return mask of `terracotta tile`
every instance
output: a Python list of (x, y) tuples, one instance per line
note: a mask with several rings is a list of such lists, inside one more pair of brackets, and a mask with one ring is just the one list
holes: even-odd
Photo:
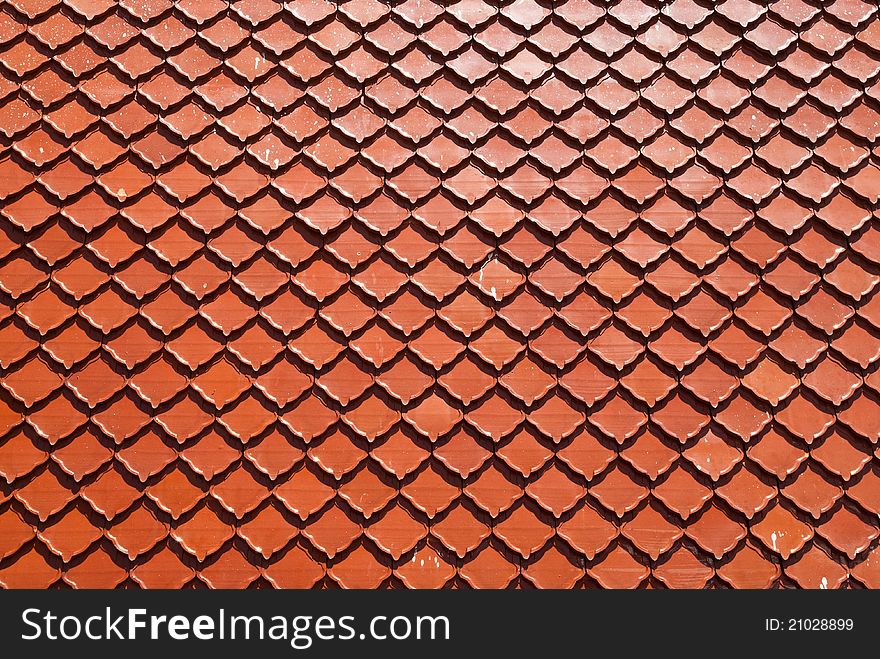
[(702, 588), (714, 574), (714, 570), (703, 563), (688, 549), (681, 548), (670, 553), (669, 557), (663, 564), (653, 568), (651, 572), (669, 588)]
[(360, 472), (340, 490), (340, 495), (354, 508), (360, 512), (368, 519), (377, 513), (396, 496), (396, 490), (388, 485), (373, 471), (366, 470)]
[(698, 481), (684, 468), (678, 468), (671, 470), (663, 482), (653, 488), (653, 493), (665, 506), (685, 520), (689, 519), (693, 514), (700, 510), (703, 506), (712, 496), (712, 490)]
[(877, 563), (876, 550), (868, 554), (866, 559), (852, 569), (851, 574), (854, 578), (868, 587), (872, 587), (876, 584), (877, 572)]
[(632, 541), (637, 548), (651, 556), (652, 560), (657, 560), (659, 556), (667, 552), (683, 534), (682, 530), (667, 520), (662, 513), (649, 505), (639, 511), (633, 519), (625, 523), (621, 528), (621, 533), (627, 538)]
[(553, 531), (541, 521), (524, 504), (517, 508), (503, 521), (496, 525), (493, 529), (493, 534), (501, 540), (511, 549), (527, 559), (545, 544), (552, 535)]
[[(19, 430), (10, 435), (0, 448), (0, 454), (3, 458), (2, 475), (9, 484), (15, 480), (30, 473), (38, 466), (46, 461), (49, 457), (48, 453), (39, 449), (30, 438)], [(4, 423), (4, 431), (8, 432), (13, 424)], [(7, 409), (6, 416), (8, 420), (10, 413)]]
[(595, 437), (587, 434), (580, 434), (567, 446), (556, 454), (570, 468), (590, 481), (603, 471), (616, 455)]
[(616, 546), (600, 564), (587, 570), (588, 574), (599, 582), (603, 587), (613, 589), (634, 589), (647, 577), (650, 572), (649, 568), (639, 562), (621, 546)]
[(434, 455), (449, 469), (466, 478), (479, 469), (492, 455), (482, 444), (468, 434), (463, 432), (455, 435), (443, 446), (435, 448)]
[(598, 500), (600, 504), (615, 514), (619, 518), (636, 507), (648, 494), (648, 488), (644, 487), (637, 479), (631, 478), (624, 470), (617, 468), (613, 468), (606, 473), (601, 481), (593, 484), (589, 493)]
[(15, 562), (0, 569), (0, 582), (4, 587), (12, 589), (25, 588), (35, 588), (44, 589), (50, 587), (61, 575), (61, 571), (57, 568), (51, 566), (47, 561), (37, 550), (33, 548), (18, 558)]
[[(736, 379), (724, 370), (721, 366), (706, 358), (690, 374), (681, 379), (681, 383), (697, 397), (707, 402), (715, 408), (732, 394), (737, 385)], [(730, 353), (713, 345), (713, 348), (725, 357), (729, 359)], [(724, 335), (719, 336), (719, 341)]]
[(555, 378), (543, 372), (539, 364), (529, 357), (517, 363), (509, 373), (499, 379), (499, 383), (512, 393), (529, 405), (544, 396), (556, 383)]
[(406, 336), (411, 336), (425, 325), (434, 316), (434, 311), (416, 295), (410, 291), (405, 291), (395, 300), (380, 311), (379, 315), (389, 323), (393, 328), (398, 330)]
[(269, 495), (268, 488), (257, 480), (245, 469), (234, 469), (222, 481), (211, 487), (211, 495), (219, 501), (223, 507), (240, 519), (259, 505), (261, 501)]
[(382, 517), (370, 525), (365, 531), (365, 535), (375, 542), (379, 549), (389, 554), (394, 560), (398, 560), (406, 553), (410, 551), (427, 532), (426, 526), (417, 521), (403, 508), (399, 506), (392, 506)]
[(586, 493), (586, 489), (580, 484), (573, 481), (561, 470), (552, 467), (543, 473), (539, 479), (531, 483), (526, 489), (527, 494), (533, 498), (543, 508), (551, 512), (558, 518), (564, 513), (573, 508)]
[(686, 532), (698, 545), (719, 559), (738, 544), (746, 535), (746, 530), (718, 508), (710, 505), (700, 516), (687, 527)]
[(362, 532), (359, 526), (352, 522), (343, 512), (336, 508), (331, 508), (315, 522), (306, 528), (303, 533), (315, 547), (325, 553), (328, 557), (332, 558), (338, 553), (349, 547)]
[(94, 472), (111, 459), (113, 455), (112, 451), (102, 444), (98, 437), (87, 431), (66, 445), (52, 453), (52, 459), (57, 462), (65, 472), (69, 474), (78, 482), (88, 475)]
[(413, 555), (413, 559), (395, 570), (395, 575), (403, 581), (408, 588), (415, 589), (435, 589), (442, 588), (456, 573), (455, 568), (444, 561), (437, 552), (427, 546)]
[(812, 449), (811, 455), (828, 470), (839, 476), (847, 483), (869, 461), (869, 454), (865, 452), (865, 448), (862, 443), (845, 437), (837, 432), (833, 432), (819, 447)]
[[(678, 452), (668, 445), (668, 440), (664, 441), (656, 435), (649, 431), (641, 435), (627, 448), (620, 453), (621, 457), (633, 467), (654, 482), (672, 466), (679, 456)], [(614, 457), (609, 454), (608, 459)]]
[(608, 401), (601, 410), (592, 412), (587, 420), (604, 433), (621, 444), (628, 438), (634, 435), (647, 421), (647, 416), (639, 410), (634, 409), (622, 398), (616, 395), (608, 399)]
[(817, 394), (835, 405), (839, 406), (854, 393), (860, 384), (860, 379), (846, 370), (836, 361), (830, 358), (825, 358), (817, 363), (816, 368), (804, 377), (804, 383)]
[(162, 509), (176, 519), (196, 505), (205, 496), (198, 486), (199, 480), (188, 477), (186, 473), (178, 469), (170, 472), (157, 484), (148, 488), (147, 495)]
[(193, 555), (201, 562), (207, 557), (217, 552), (234, 533), (234, 529), (223, 522), (214, 511), (207, 507), (201, 507), (194, 514), (184, 521), (180, 522), (170, 530), (171, 537), (187, 552)]
[(858, 555), (865, 551), (869, 545), (878, 535), (877, 530), (864, 521), (858, 516), (846, 508), (839, 508), (828, 521), (816, 528), (816, 532), (827, 540), (835, 548), (843, 552), (852, 560)]
[(0, 382), (5, 389), (28, 407), (32, 407), (35, 403), (45, 398), (61, 385), (64, 379), (41, 359), (37, 358), (24, 363), (21, 368), (7, 374)]
[(800, 508), (812, 515), (814, 519), (818, 519), (821, 515), (831, 509), (834, 504), (843, 494), (843, 490), (839, 487), (830, 483), (815, 469), (809, 468), (800, 474), (797, 480), (784, 488), (781, 492)]
[(721, 477), (735, 467), (743, 459), (743, 453), (737, 448), (729, 444), (716, 434), (711, 431), (704, 435), (692, 446), (683, 452), (683, 456), (695, 466), (700, 472), (708, 474), (714, 481), (718, 481)]
[(822, 550), (814, 548), (808, 552), (794, 565), (786, 569), (786, 574), (793, 579), (803, 588), (816, 589), (838, 589), (848, 576), (847, 570), (837, 564)]
[(802, 396), (798, 396), (793, 398), (786, 408), (778, 414), (777, 419), (792, 433), (810, 443), (824, 433), (835, 420), (832, 416), (812, 403)]
[(616, 315), (620, 318), (630, 327), (639, 332), (646, 338), (661, 327), (672, 315), (665, 302), (661, 303), (645, 291), (634, 296), (623, 306), (617, 310)]
[(340, 432), (331, 434), (319, 444), (309, 449), (308, 454), (311, 459), (325, 471), (338, 480), (356, 468), (367, 455), (355, 440)]
[(130, 559), (134, 559), (148, 551), (167, 535), (168, 531), (165, 525), (159, 522), (145, 507), (139, 506), (123, 519), (107, 530), (107, 536), (119, 550), (125, 553)]
[(288, 471), (303, 458), (303, 452), (290, 444), (288, 440), (276, 431), (271, 433), (257, 444), (245, 450), (243, 455), (261, 471), (269, 476), (272, 480), (276, 480), (280, 475)]
[(71, 401), (62, 395), (54, 398), (37, 410), (30, 413), (27, 420), (31, 427), (41, 436), (53, 444), (68, 436), (85, 423), (87, 419), (74, 405)]
[(259, 570), (249, 562), (238, 550), (231, 548), (221, 553), (214, 562), (202, 569), (199, 574), (200, 578), (212, 588), (244, 589), (260, 575)]
[(209, 479), (222, 472), (241, 456), (240, 452), (228, 444), (221, 436), (214, 432), (210, 432), (200, 438), (198, 442), (181, 452), (180, 456), (199, 474)]
[(723, 579), (736, 588), (751, 589), (769, 588), (780, 574), (779, 566), (770, 562), (750, 546), (746, 545), (742, 552), (738, 553), (732, 560), (716, 570), (717, 574)]
[(320, 509), (333, 495), (333, 489), (326, 485), (307, 469), (301, 469), (293, 474), (290, 478), (276, 488), (274, 494), (287, 508), (304, 520), (310, 515)]
[(534, 562), (523, 572), (523, 576), (540, 588), (573, 588), (578, 581), (584, 576), (584, 570), (579, 563), (573, 564), (573, 560), (552, 546), (538, 560)]
[(538, 442), (536, 438), (526, 431), (522, 431), (514, 434), (511, 440), (505, 445), (497, 450), (497, 454), (504, 460), (507, 465), (523, 474), (527, 477), (546, 463), (554, 455), (551, 451)]
[(704, 347), (690, 339), (675, 328), (671, 328), (649, 344), (652, 351), (665, 361), (671, 364), (680, 371), (695, 361), (705, 351)]
[(3, 558), (15, 554), (23, 545), (34, 537), (34, 529), (22, 519), (20, 515), (10, 508), (4, 513), (0, 519), (4, 532), (4, 540), (2, 548), (2, 554)]
[(356, 408), (346, 413), (342, 420), (360, 435), (371, 441), (388, 432), (399, 420), (399, 412), (393, 409), (378, 397), (373, 396), (367, 398)]
[(313, 560), (308, 553), (298, 546), (294, 546), (281, 557), (263, 570), (263, 574), (272, 585), (278, 588), (308, 588), (314, 586), (324, 575), (324, 568)]
[(847, 494), (866, 510), (873, 512), (877, 510), (877, 489), (878, 481), (876, 473), (872, 471), (867, 471), (860, 482), (848, 490)]
[[(481, 370), (479, 366), (475, 361), (466, 358), (456, 363), (451, 370), (438, 378), (437, 382), (456, 398), (466, 405), (478, 399), (495, 384), (495, 379)], [(417, 395), (422, 393), (431, 384), (430, 377), (418, 386)], [(402, 399), (402, 402), (407, 403), (412, 398)], [(409, 362), (400, 362), (401, 365)]]
[(859, 397), (852, 399), (853, 403), (845, 410), (838, 413), (838, 418), (860, 435), (872, 442), (876, 442), (879, 436), (878, 430), (872, 422), (868, 410), (874, 402), (862, 393)]
[(612, 325), (600, 334), (589, 343), (589, 349), (603, 361), (621, 371), (639, 357), (644, 351), (643, 347), (626, 333)]
[(116, 587), (129, 576), (126, 569), (117, 564), (111, 556), (102, 549), (97, 549), (90, 554), (79, 564), (65, 572), (63, 580), (75, 588), (108, 589)]
[(706, 291), (700, 290), (682, 307), (675, 312), (677, 316), (683, 320), (692, 328), (700, 332), (706, 338), (721, 327), (731, 316), (730, 310)]
[[(419, 510), (431, 519), (448, 508), (460, 494), (460, 489), (448, 482), (449, 476), (444, 476), (438, 466), (429, 468), (424, 468), (410, 484), (401, 489), (401, 493)], [(420, 461), (419, 455), (414, 461)]]
[(481, 472), (478, 479), (466, 488), (463, 492), (481, 508), (487, 512), (494, 518), (509, 508), (522, 496), (522, 492), (518, 488), (505, 473), (494, 465), (490, 465), (487, 469)]

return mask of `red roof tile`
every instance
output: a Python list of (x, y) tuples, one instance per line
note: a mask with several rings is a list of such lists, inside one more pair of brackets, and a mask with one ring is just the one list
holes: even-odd
[(1, 84), (0, 129), (11, 147), (0, 165), (0, 455), (0, 470), (11, 496), (0, 512), (0, 584), (9, 587), (184, 587), (195, 579), (211, 587), (563, 587), (835, 587), (876, 585), (878, 396), (876, 203), (878, 199), (876, 7), (843, 0), (823, 6), (729, 0), (712, 8), (680, 0), (660, 11), (650, 3), (520, 0), (501, 6), (466, 0), (445, 7), (428, 2), (120, 2), (65, 0), (65, 4), (13, 2), (0, 23), (0, 65), (18, 82)]

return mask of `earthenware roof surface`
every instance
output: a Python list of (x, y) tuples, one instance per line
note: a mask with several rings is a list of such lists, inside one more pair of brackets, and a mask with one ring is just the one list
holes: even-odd
[(5, 0), (0, 6), (0, 581), (4, 587), (520, 587), (823, 588), (880, 586), (880, 374), (880, 220), (880, 21), (875, 3), (858, 0), (570, 1), (293, 0)]

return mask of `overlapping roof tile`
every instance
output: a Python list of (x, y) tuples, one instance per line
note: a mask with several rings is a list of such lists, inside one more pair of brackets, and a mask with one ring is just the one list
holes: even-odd
[(879, 313), (878, 12), (868, 3), (639, 1), (379, 2), (65, 2), (6, 2), (0, 9), (0, 585), (6, 587), (252, 587), (825, 588), (878, 586)]

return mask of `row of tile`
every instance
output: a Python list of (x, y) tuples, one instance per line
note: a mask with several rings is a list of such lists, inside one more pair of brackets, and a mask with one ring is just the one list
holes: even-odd
[(198, 570), (187, 565), (172, 549), (160, 546), (142, 563), (131, 570), (121, 567), (108, 548), (97, 548), (74, 567), (64, 572), (53, 565), (56, 561), (33, 550), (23, 555), (17, 565), (0, 571), (0, 583), (9, 588), (42, 588), (58, 585), (85, 588), (139, 587), (148, 588), (177, 588), (190, 587), (239, 588), (256, 587), (295, 588), (335, 587), (354, 588), (406, 587), (419, 589), (449, 587), (498, 588), (521, 587), (556, 588), (600, 587), (609, 588), (663, 587), (676, 588), (730, 587), (739, 588), (767, 588), (777, 583), (809, 589), (832, 589), (846, 586), (877, 588), (877, 553), (852, 569), (843, 568), (820, 549), (814, 547), (797, 562), (784, 568), (763, 558), (760, 548), (749, 543), (729, 562), (717, 568), (705, 565), (685, 545), (672, 553), (664, 563), (649, 567), (632, 558), (624, 548), (611, 549), (603, 562), (587, 567), (567, 555), (568, 550), (551, 543), (538, 559), (525, 567), (508, 561), (499, 549), (490, 544), (470, 562), (460, 567), (444, 558), (444, 551), (425, 543), (408, 561), (393, 567), (359, 543), (345, 558), (329, 567), (295, 544), (280, 559), (265, 567), (257, 567), (248, 548), (231, 547), (218, 553), (211, 565)]
[[(400, 569), (425, 554), (428, 534), (441, 553), (447, 576), (431, 587), (441, 586), (457, 572), (468, 580), (490, 577), (477, 571), (488, 556), (499, 553), (495, 547), (521, 555), (524, 574), (545, 572), (540, 587), (571, 587), (584, 573), (585, 558), (589, 575), (606, 587), (636, 587), (651, 571), (670, 587), (702, 587), (716, 573), (735, 587), (766, 587), (780, 577), (779, 560), (785, 564), (785, 572), (806, 587), (838, 587), (851, 574), (871, 588), (876, 582), (875, 552), (868, 551), (879, 532), (844, 506), (814, 529), (777, 504), (747, 528), (715, 505), (710, 505), (686, 527), (669, 521), (656, 503), (643, 506), (628, 520), (615, 526), (588, 505), (554, 527), (545, 525), (528, 505), (521, 505), (490, 527), (457, 502), (428, 526), (417, 520), (406, 508), (394, 503), (372, 524), (362, 527), (334, 505), (303, 527), (292, 524), (280, 504), (264, 505), (246, 521), (234, 526), (204, 505), (186, 520), (165, 524), (145, 504), (136, 504), (102, 531), (77, 507), (71, 508), (55, 522), (35, 529), (11, 508), (1, 517), (5, 533), (0, 579), (9, 588), (44, 579), (47, 571), (55, 574), (44, 586), (58, 578), (60, 571), (45, 564), (59, 565), (43, 548), (63, 559), (71, 576), (81, 573), (83, 581), (101, 579), (104, 573), (91, 574), (92, 561), (108, 563), (119, 583), (126, 578), (126, 564), (133, 578), (155, 559), (175, 564), (166, 566), (170, 575), (188, 574), (178, 587), (193, 576), (194, 567), (206, 576), (216, 571), (211, 566), (226, 567), (224, 556), (237, 553), (230, 540), (237, 535), (249, 557), (253, 579), (260, 575), (261, 566), (280, 568), (288, 551), (305, 558), (304, 547), (314, 558), (307, 563), (329, 565), (330, 575), (350, 561), (349, 552), (377, 567), (392, 560)], [(665, 569), (683, 561), (703, 576), (696, 584), (680, 574), (674, 585)], [(302, 516), (301, 503), (314, 497), (313, 489), (303, 489), (298, 497), (291, 488), (279, 497)], [(508, 579), (491, 587), (503, 587), (517, 574), (516, 562), (496, 556)], [(845, 553), (853, 562), (850, 568), (831, 560), (823, 546)], [(753, 575), (735, 575), (737, 565), (750, 562)], [(830, 583), (822, 583), (813, 570), (821, 567)], [(548, 554), (555, 570), (546, 572)], [(170, 551), (162, 548), (168, 535)], [(305, 539), (291, 542), (299, 534)]]
[[(46, 446), (45, 441), (23, 427), (9, 434), (0, 451), (6, 461), (1, 472), (9, 485), (29, 476), (37, 467), (53, 462), (78, 482), (113, 460), (145, 484), (180, 455), (191, 470), (208, 480), (227, 470), (239, 457), (242, 440), (248, 446), (243, 455), (254, 467), (274, 481), (302, 461), (307, 452), (313, 462), (334, 478), (343, 478), (369, 456), (389, 474), (401, 480), (421, 466), (433, 453), (452, 472), (465, 479), (482, 466), (493, 452), (511, 469), (528, 478), (557, 454), (568, 467), (589, 480), (605, 470), (614, 461), (615, 453), (600, 435), (574, 433), (574, 439), (561, 442), (592, 443), (592, 451), (562, 450), (552, 438), (548, 439), (528, 424), (503, 437), (485, 438), (464, 426), (445, 439), (432, 441), (402, 427), (383, 438), (363, 445), (363, 438), (339, 426), (320, 441), (289, 435), (283, 424), (271, 424), (255, 437), (231, 435), (226, 424), (213, 425), (194, 437), (164, 438), (168, 424), (148, 427), (127, 438), (117, 434), (110, 444), (101, 431), (108, 428), (106, 423)], [(745, 454), (772, 479), (784, 482), (811, 457), (810, 470), (828, 474), (831, 481), (837, 477), (845, 485), (862, 472), (876, 451), (872, 444), (833, 427), (826, 437), (806, 442), (784, 429), (771, 426), (743, 448), (715, 424), (693, 438), (678, 442), (665, 436), (660, 425), (651, 423), (632, 437), (619, 437), (617, 451), (627, 464), (653, 481), (675, 465), (679, 452), (700, 472), (716, 481), (738, 466)], [(331, 459), (332, 448), (345, 449), (337, 459)], [(291, 438), (296, 450), (288, 445)]]

